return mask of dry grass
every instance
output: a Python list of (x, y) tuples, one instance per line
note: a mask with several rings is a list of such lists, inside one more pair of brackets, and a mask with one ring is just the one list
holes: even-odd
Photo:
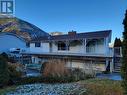
[(93, 80), (88, 80), (80, 82), (80, 83), (84, 85), (84, 86), (87, 90), (87, 92), (88, 94), (86, 95), (123, 95), (123, 90), (121, 86), (121, 82), (119, 81), (106, 80), (105, 78), (105, 80), (101, 79), (103, 80), (99, 79), (91, 79)]
[(24, 66), (22, 64), (18, 63), (12, 63), (8, 62), (8, 65), (14, 68), (18, 71), (22, 71), (24, 68)]
[(49, 62), (47, 62), (44, 69), (43, 74), (45, 77), (51, 76), (56, 77), (54, 76), (60, 77), (65, 75), (69, 72), (68, 71), (65, 67), (65, 62), (60, 60), (49, 60)]

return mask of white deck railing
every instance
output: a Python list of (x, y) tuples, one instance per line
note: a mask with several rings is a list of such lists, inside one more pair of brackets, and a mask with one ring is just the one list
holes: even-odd
[(119, 56), (120, 58), (122, 55), (122, 51), (121, 47), (117, 47), (113, 48), (109, 48), (108, 52), (104, 53), (98, 53), (93, 51), (89, 51), (89, 53), (87, 50), (85, 54), (85, 52), (79, 53), (74, 53), (69, 51), (61, 52), (63, 51), (50, 52), (46, 52), (34, 51), (30, 51), (30, 49), (28, 48), (21, 49), (20, 53), (24, 54), (22, 53), (26, 54), (24, 53), (28, 54), (26, 53), (31, 54), (41, 54), (54, 55), (66, 55), (79, 56), (96, 56), (109, 57)]
[(103, 57), (112, 57), (112, 54), (109, 53), (109, 55), (96, 53), (77, 53), (63, 52), (41, 52), (37, 51), (36, 53), (36, 51), (32, 52), (34, 51), (25, 50), (23, 51), (22, 51), (19, 53), (26, 54), (37, 54), (42, 55), (40, 54), (45, 55), (60, 55), (73, 56), (90, 56)]

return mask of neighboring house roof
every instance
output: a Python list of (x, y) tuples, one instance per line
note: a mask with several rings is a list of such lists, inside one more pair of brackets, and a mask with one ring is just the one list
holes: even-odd
[(13, 33), (4, 32), (0, 32), (0, 36), (9, 35), (14, 36), (21, 40), (25, 42), (29, 42), (27, 40)]
[(62, 35), (51, 36), (47, 38), (48, 37), (41, 37), (33, 39), (32, 42), (41, 41), (57, 41), (72, 40), (85, 39), (85, 38), (89, 39), (98, 38), (104, 38), (109, 37), (109, 43), (111, 40), (111, 32), (113, 31), (109, 30), (104, 30), (102, 31), (88, 32), (81, 33), (77, 33), (73, 35), (66, 34)]

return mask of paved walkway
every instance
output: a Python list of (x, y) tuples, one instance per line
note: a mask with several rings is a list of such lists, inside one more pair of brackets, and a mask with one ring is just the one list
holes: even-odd
[[(120, 73), (113, 73), (111, 74), (97, 74), (97, 78), (105, 79), (118, 80), (122, 80)], [(32, 77), (40, 76), (40, 72), (36, 70), (28, 69), (27, 70), (27, 76), (34, 76)]]
[(105, 79), (103, 78), (114, 80), (122, 80), (120, 73), (113, 73), (111, 74), (97, 74), (97, 78), (100, 78)]

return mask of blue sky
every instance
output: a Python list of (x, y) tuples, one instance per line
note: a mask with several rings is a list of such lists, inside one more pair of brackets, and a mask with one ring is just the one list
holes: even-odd
[(29, 22), (37, 26), (43, 30), (47, 32), (51, 32), (58, 31), (67, 33), (69, 31), (74, 30), (78, 32), (88, 32), (102, 30), (107, 30), (111, 29), (113, 31), (112, 36), (112, 42), (115, 38), (116, 37), (122, 37), (123, 27), (122, 22), (124, 18), (125, 11), (127, 8), (127, 0), (16, 0), (16, 17), (20, 18)]

